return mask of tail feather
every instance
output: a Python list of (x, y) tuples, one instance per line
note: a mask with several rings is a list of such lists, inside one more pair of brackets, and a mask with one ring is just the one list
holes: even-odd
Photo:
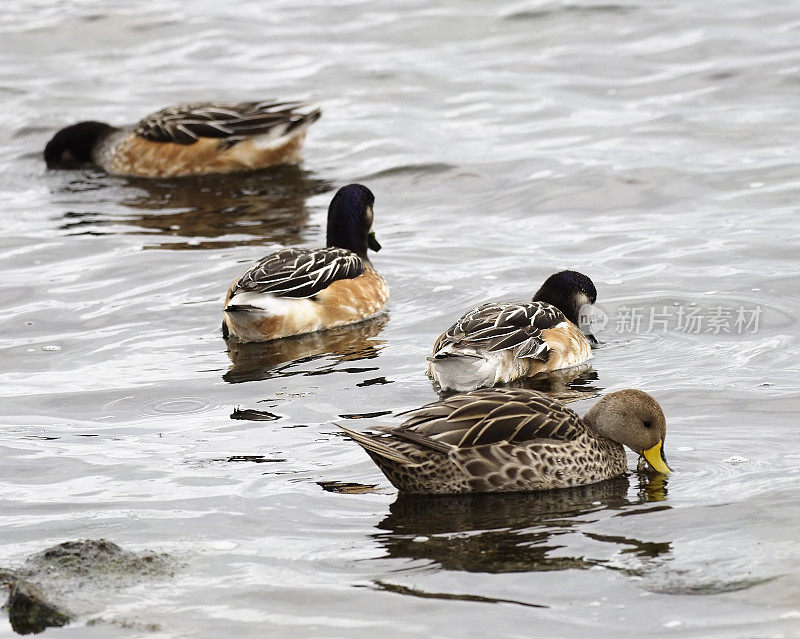
[(228, 313), (245, 312), (256, 312), (261, 311), (265, 310), (256, 306), (243, 304), (231, 304), (225, 307), (224, 311)]
[(397, 450), (381, 441), (377, 436), (359, 432), (337, 424), (349, 437), (364, 448), (367, 452), (403, 465), (414, 464), (412, 460)]
[(252, 142), (258, 149), (265, 150), (277, 148), (286, 143), (290, 137), (291, 138), (305, 134), (308, 128), (321, 117), (321, 110), (317, 108), (307, 113), (302, 115), (297, 119), (284, 122), (280, 125), (274, 127), (268, 131), (251, 137)]
[(306, 114), (300, 119), (295, 121), (290, 124), (285, 133), (293, 132), (299, 128), (304, 127), (306, 128), (318, 120), (322, 114), (320, 108), (317, 108)]
[(460, 358), (485, 359), (481, 354), (459, 351), (455, 351), (441, 350), (426, 358), (427, 361), (431, 362), (440, 361), (453, 358)]

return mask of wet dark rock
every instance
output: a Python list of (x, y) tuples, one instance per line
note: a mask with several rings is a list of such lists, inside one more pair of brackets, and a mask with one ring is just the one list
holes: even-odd
[(91, 618), (86, 623), (87, 626), (114, 626), (126, 630), (131, 630), (139, 632), (158, 632), (162, 629), (160, 625), (156, 623), (145, 623), (124, 619), (117, 619), (109, 621), (102, 618)]
[(149, 576), (161, 576), (166, 572), (171, 574), (170, 561), (166, 555), (149, 553), (140, 555), (124, 550), (118, 545), (103, 539), (98, 540), (81, 540), (64, 542), (29, 557), (17, 574), (40, 579), (46, 576), (67, 580), (89, 577), (96, 582), (115, 582), (119, 585), (126, 585), (132, 578), (136, 580)]
[(48, 596), (36, 585), (20, 578), (12, 583), (7, 606), (10, 624), (13, 630), (20, 635), (39, 633), (50, 627), (60, 627), (70, 622), (70, 616), (67, 612), (48, 600)]
[(108, 591), (126, 587), (150, 578), (162, 578), (174, 574), (175, 562), (169, 555), (150, 553), (138, 554), (124, 550), (116, 544), (103, 539), (64, 542), (28, 557), (22, 566), (17, 570), (0, 569), (0, 583), (10, 586), (9, 600), (6, 606), (13, 631), (22, 634), (38, 633), (48, 627), (65, 625), (77, 614), (85, 614), (88, 610), (97, 608), (97, 603)]

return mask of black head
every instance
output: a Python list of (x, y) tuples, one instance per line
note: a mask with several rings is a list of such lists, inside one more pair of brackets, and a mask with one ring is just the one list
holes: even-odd
[(533, 301), (547, 302), (562, 311), (569, 321), (577, 326), (579, 322), (579, 309), (586, 304), (595, 304), (597, 295), (596, 289), (590, 278), (576, 271), (565, 270), (550, 276), (543, 284), (533, 297)]
[(87, 121), (78, 123), (60, 130), (47, 144), (44, 151), (44, 158), (48, 167), (71, 167), (92, 162), (92, 151), (103, 138), (117, 129), (105, 123), (93, 121)]
[(372, 231), (374, 196), (368, 188), (359, 184), (351, 184), (340, 188), (329, 205), (327, 225), (327, 246), (348, 249), (362, 257), (366, 257), (368, 248), (377, 251), (381, 248)]

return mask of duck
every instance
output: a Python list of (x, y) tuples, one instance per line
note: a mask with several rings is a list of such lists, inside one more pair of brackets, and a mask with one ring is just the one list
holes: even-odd
[(149, 115), (134, 125), (116, 126), (97, 121), (80, 122), (59, 130), (47, 144), (44, 151), (45, 162), (49, 168), (72, 168), (91, 163), (100, 167), (110, 174), (158, 178), (252, 170), (285, 163), (299, 163), (301, 149), (307, 130), (321, 115), (321, 110), (302, 103), (265, 100), (235, 103), (223, 102), (194, 102), (170, 106)]
[(364, 321), (382, 313), (388, 302), (389, 290), (385, 281), (373, 267), (367, 255), (368, 249), (378, 252), (382, 248), (372, 231), (374, 195), (367, 187), (360, 184), (349, 184), (338, 190), (329, 205), (327, 221), (327, 244), (324, 249), (286, 248), (270, 254), (258, 261), (231, 285), (226, 296), (223, 314), (223, 337), (236, 339), (241, 342), (261, 342), (323, 330)]
[(521, 388), (500, 387), (481, 389), (448, 397), (402, 414), (408, 419), (398, 427), (378, 427), (379, 433), (364, 433), (339, 425), (342, 430), (365, 450), (392, 484), (402, 492), (436, 494), (539, 491), (591, 484), (622, 475), (627, 469), (625, 446), (639, 454), (654, 471), (665, 474), (671, 472), (664, 453), (666, 419), (658, 402), (646, 392), (636, 389), (624, 389), (604, 395), (581, 417), (552, 397), (540, 392)]
[(444, 391), (464, 392), (580, 365), (592, 358), (592, 345), (598, 344), (593, 335), (584, 335), (578, 327), (581, 306), (596, 303), (597, 291), (590, 278), (576, 271), (565, 270), (549, 276), (529, 302), (508, 302), (486, 303), (465, 313), (434, 342), (432, 355), (428, 357), (427, 375)]

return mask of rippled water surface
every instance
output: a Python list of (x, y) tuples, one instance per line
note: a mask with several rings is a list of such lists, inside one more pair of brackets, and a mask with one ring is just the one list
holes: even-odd
[[(0, 18), (0, 148), (2, 404), (0, 410), (0, 566), (18, 565), (26, 555), (67, 539), (104, 537), (132, 550), (151, 549), (176, 556), (182, 566), (171, 578), (76, 599), (77, 621), (50, 634), (66, 637), (795, 637), (800, 636), (800, 433), (798, 396), (800, 7), (796, 2), (451, 2), (435, 7), (426, 2), (141, 2), (131, 9), (106, 0), (76, 2), (7, 0)], [(460, 312), (484, 300), (528, 298), (548, 274), (567, 266), (591, 275), (608, 321), (590, 370), (575, 381), (550, 386), (582, 413), (597, 394), (634, 385), (655, 394), (668, 417), (667, 454), (676, 472), (667, 479), (634, 473), (606, 484), (547, 494), (432, 499), (401, 497), (360, 449), (336, 431), (336, 420), (363, 429), (438, 397), (422, 370), (432, 341)], [(39, 153), (55, 129), (83, 118), (128, 123), (162, 106), (192, 99), (304, 98), (321, 104), (325, 115), (308, 135), (304, 164), (239, 176), (152, 181), (108, 176), (99, 171), (47, 171)], [(385, 249), (373, 260), (392, 288), (389, 316), (354, 328), (272, 344), (227, 348), (218, 330), (224, 289), (249, 263), (282, 244), (321, 245), (326, 209), (335, 187), (360, 180), (376, 192), (376, 232)], [(678, 323), (691, 308), (701, 324)]]

